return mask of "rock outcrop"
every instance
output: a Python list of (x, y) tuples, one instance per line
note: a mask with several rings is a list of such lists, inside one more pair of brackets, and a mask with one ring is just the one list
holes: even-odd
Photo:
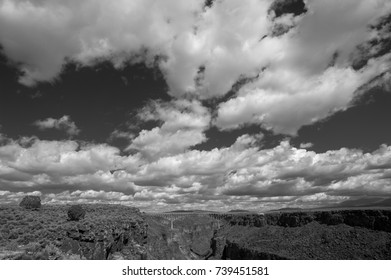
[(143, 216), (137, 208), (115, 205), (83, 205), (86, 214), (84, 219), (77, 221), (68, 219), (67, 214), (68, 207), (61, 205), (43, 205), (40, 211), (28, 211), (20, 207), (0, 207), (0, 257), (6, 259), (145, 259), (147, 255), (146, 245), (148, 228)]
[(362, 227), (374, 230), (382, 231), (391, 232), (391, 211), (387, 210), (346, 210), (342, 211), (315, 212), (316, 219), (320, 222), (328, 225), (345, 224), (351, 226), (355, 226)]
[(391, 259), (391, 210), (371, 209), (356, 210), (304, 211), (267, 213), (263, 215), (251, 214), (244, 214), (228, 216), (224, 216), (226, 224), (213, 238), (211, 244), (213, 253), (208, 259)]
[(64, 232), (64, 237), (62, 240), (61, 250), (70, 254), (76, 254), (82, 259), (146, 259), (146, 250), (145, 246), (147, 238), (147, 226), (143, 218), (138, 209), (129, 207), (111, 206), (86, 206), (88, 219), (83, 222), (70, 222)]
[(262, 214), (248, 213), (217, 213), (156, 216), (143, 214), (136, 208), (114, 205), (83, 205), (84, 211), (75, 211), (77, 218), (70, 219), (68, 215), (68, 207), (60, 205), (44, 205), (37, 211), (30, 211), (22, 207), (0, 207), (0, 259), (391, 259), (391, 211), (382, 209), (313, 211), (275, 212)]
[(229, 242), (231, 241), (227, 240), (222, 253), (221, 259), (242, 260), (283, 260), (288, 258), (267, 252), (264, 252), (251, 249), (244, 247), (234, 242)]
[(267, 225), (267, 221), (264, 216), (265, 215), (251, 214), (238, 214), (236, 215), (229, 215), (224, 217), (225, 221), (227, 221), (231, 226), (238, 225), (245, 226), (258, 227), (262, 227)]
[(148, 257), (152, 259), (206, 259), (212, 254), (211, 241), (215, 229), (217, 228), (218, 224), (215, 220), (208, 216), (188, 215), (182, 215), (173, 221), (173, 228), (171, 228), (171, 221), (163, 217), (157, 217), (149, 216), (148, 219), (149, 226), (148, 237)]
[(74, 221), (78, 221), (84, 218), (86, 213), (86, 212), (81, 205), (73, 205), (68, 209), (67, 213), (69, 220)]
[(41, 208), (41, 200), (39, 196), (25, 196), (22, 200), (19, 205), (20, 206), (26, 209), (32, 209), (36, 210), (40, 208)]
[(369, 210), (341, 210), (317, 211), (285, 213), (271, 214), (266, 215), (267, 223), (269, 225), (276, 225), (294, 227), (302, 226), (314, 221), (315, 221), (321, 224), (332, 225), (345, 224), (354, 227), (361, 227), (373, 230), (375, 230), (391, 232), (391, 210)]
[(367, 210), (341, 210), (319, 211), (306, 211), (284, 212), (273, 212), (262, 215), (252, 214), (245, 214), (228, 216), (224, 218), (231, 226), (238, 225), (256, 227), (272, 226), (293, 227), (300, 227), (315, 221), (321, 224), (332, 225), (345, 224), (354, 227), (363, 227), (368, 229), (391, 232), (391, 210), (377, 210), (369, 209)]

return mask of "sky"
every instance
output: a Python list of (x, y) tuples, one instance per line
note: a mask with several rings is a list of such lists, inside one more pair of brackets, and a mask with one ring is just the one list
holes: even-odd
[(115, 203), (137, 207), (144, 211), (161, 211), (197, 209), (223, 211), (242, 209), (257, 211), (284, 208), (391, 206), (391, 2), (387, 0), (206, 0), (114, 0), (0, 0), (0, 204), (16, 204), (26, 195), (38, 195), (46, 204), (92, 203)]

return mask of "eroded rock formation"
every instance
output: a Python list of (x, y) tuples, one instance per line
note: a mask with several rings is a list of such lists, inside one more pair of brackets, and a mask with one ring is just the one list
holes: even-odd
[(290, 227), (300, 227), (315, 221), (321, 224), (332, 225), (345, 224), (354, 227), (363, 227), (369, 229), (391, 232), (391, 210), (377, 210), (370, 209), (366, 210), (341, 210), (319, 211), (312, 211), (280, 212), (268, 213), (263, 215), (253, 214), (224, 215), (224, 218), (231, 226), (238, 225), (254, 227), (275, 226)]
[(90, 205), (87, 209), (88, 219), (84, 222), (70, 222), (65, 229), (65, 235), (62, 240), (61, 250), (68, 253), (78, 255), (83, 259), (146, 259), (146, 250), (145, 246), (147, 238), (147, 226), (143, 218), (138, 209), (127, 207), (120, 207), (118, 206), (106, 208), (106, 207), (99, 208)]
[(26, 209), (32, 209), (36, 210), (40, 208), (41, 208), (41, 200), (39, 196), (25, 196), (22, 200), (19, 205), (20, 206)]
[(40, 211), (31, 211), (18, 207), (0, 207), (0, 217), (4, 217), (0, 226), (0, 259), (147, 259), (146, 245), (147, 237), (147, 225), (143, 216), (137, 208), (114, 205), (83, 205), (86, 215), (84, 219), (77, 221), (68, 219), (67, 214), (68, 207), (59, 205), (43, 205)]
[(263, 215), (249, 214), (244, 215), (224, 216), (229, 223), (214, 236), (212, 242), (213, 254), (210, 259), (391, 259), (391, 210), (333, 210), (331, 211), (316, 211), (276, 212)]
[[(135, 208), (111, 205), (84, 205), (85, 218), (81, 220), (70, 220), (67, 216), (68, 207), (43, 205), (40, 211), (30, 211), (22, 207), (0, 207), (0, 258), (5, 259), (391, 259), (391, 210), (349, 210), (274, 212), (265, 214), (247, 213), (198, 213), (145, 215)], [(15, 246), (5, 246), (11, 243)]]

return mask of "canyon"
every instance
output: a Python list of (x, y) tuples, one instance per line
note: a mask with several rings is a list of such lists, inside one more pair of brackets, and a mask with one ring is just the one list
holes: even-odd
[[(175, 248), (181, 248), (188, 252), (196, 252), (189, 259), (391, 259), (391, 211), (384, 209), (347, 209), (345, 210), (302, 211), (287, 212), (283, 211), (262, 214), (252, 213), (186, 213), (180, 214), (176, 213), (152, 215), (148, 220), (153, 220), (165, 229), (165, 239), (160, 239), (160, 248), (168, 247)], [(171, 254), (172, 258), (186, 258), (185, 254), (179, 255)], [(162, 259), (158, 252), (154, 252), (154, 258)], [(195, 225), (198, 231), (188, 231)]]
[(20, 207), (0, 206), (0, 259), (137, 259), (141, 260), (152, 259), (162, 260), (175, 259), (202, 260), (225, 259), (391, 259), (391, 209), (301, 210), (278, 211), (264, 213), (242, 212), (231, 212), (227, 213), (195, 211), (162, 213), (145, 213), (136, 208), (114, 205), (83, 205), (86, 211), (85, 218), (77, 222), (66, 218), (66, 206), (43, 205), (41, 209), (24, 209)]

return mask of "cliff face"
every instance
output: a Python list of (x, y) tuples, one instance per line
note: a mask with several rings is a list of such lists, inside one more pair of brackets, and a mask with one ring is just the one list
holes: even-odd
[(4, 217), (0, 226), (0, 258), (5, 259), (145, 259), (147, 255), (146, 247), (147, 233), (147, 225), (143, 216), (138, 209), (129, 207), (114, 205), (83, 205), (86, 212), (85, 218), (79, 221), (68, 221), (67, 213), (68, 206), (55, 206), (45, 205), (38, 211), (32, 211), (17, 207), (8, 207), (0, 208), (0, 217)]
[(279, 212), (262, 215), (248, 213), (199, 215), (169, 216), (154, 217), (142, 214), (136, 208), (110, 205), (84, 205), (86, 212), (85, 218), (79, 221), (68, 221), (67, 213), (68, 206), (50, 206), (44, 205), (39, 211), (33, 211), (19, 207), (0, 207), (0, 259), (391, 259), (391, 210), (348, 210)]
[(243, 247), (240, 244), (226, 240), (226, 243), (223, 250), (221, 257), (221, 259), (242, 260), (280, 260), (287, 259), (286, 257), (280, 256), (276, 254), (254, 250), (249, 248)]
[(186, 256), (191, 253), (188, 251), (181, 250), (182, 248), (174, 238), (174, 233), (170, 229), (170, 221), (162, 219), (151, 219), (147, 217), (148, 225), (148, 234), (146, 248), (147, 246), (147, 251), (148, 259), (162, 259), (166, 260), (175, 259), (189, 259), (191, 258)]
[(312, 222), (315, 221), (321, 224), (332, 225), (345, 224), (354, 227), (362, 227), (373, 230), (391, 232), (391, 210), (333, 210), (329, 211), (311, 211), (305, 212), (301, 211), (288, 213), (270, 213), (263, 215), (252, 214), (229, 216), (225, 218), (229, 223), (231, 225), (239, 225), (255, 227), (262, 227), (268, 225), (288, 227), (300, 227)]
[(160, 217), (151, 217), (147, 218), (149, 226), (147, 247), (148, 249), (148, 255), (150, 259), (204, 259), (211, 254), (211, 241), (214, 231), (217, 227), (217, 222), (210, 217), (206, 216), (187, 215), (177, 218), (173, 223), (173, 229), (171, 229), (171, 223), (168, 219)]
[(61, 250), (69, 254), (75, 254), (79, 256), (83, 259), (146, 259), (146, 250), (145, 246), (147, 238), (147, 226), (143, 218), (138, 210), (133, 208), (127, 208), (95, 209), (91, 208), (87, 213), (93, 222), (88, 222), (83, 223), (77, 222), (70, 222), (65, 229), (62, 240)]
[(391, 259), (391, 210), (336, 210), (334, 211), (324, 211), (281, 213), (270, 213), (263, 215), (250, 214), (225, 216), (227, 223), (213, 238), (212, 243), (213, 254), (210, 259)]
[(315, 214), (316, 220), (319, 220), (319, 222), (329, 225), (345, 224), (351, 226), (357, 226), (366, 228), (374, 230), (382, 231), (391, 232), (391, 210), (345, 210), (341, 211), (317, 212)]

